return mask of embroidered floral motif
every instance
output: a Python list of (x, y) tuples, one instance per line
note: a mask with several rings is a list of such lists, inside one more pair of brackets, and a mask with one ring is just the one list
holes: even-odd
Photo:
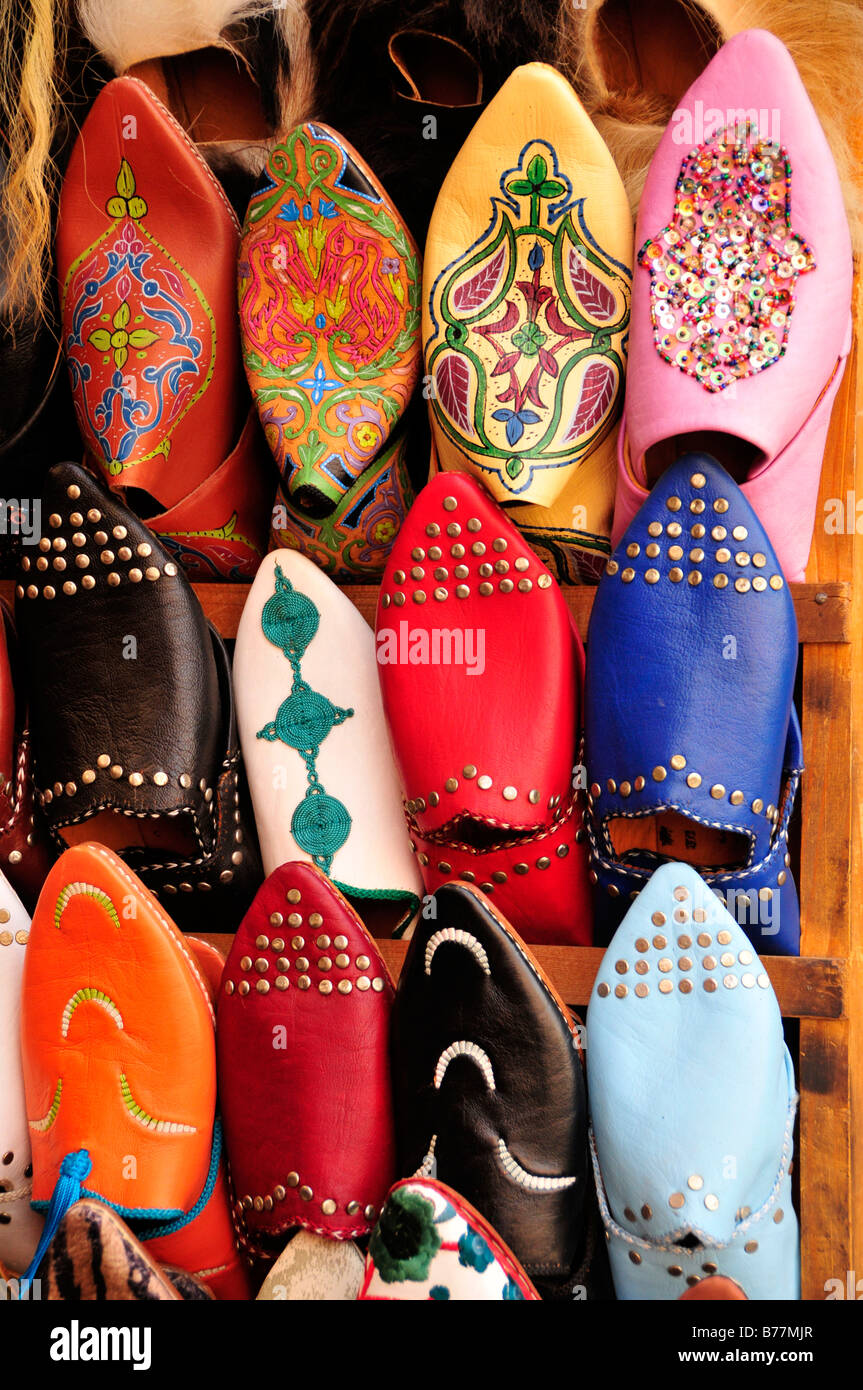
[(70, 267), (63, 288), (64, 345), (81, 432), (109, 475), (114, 476), (157, 454), (169, 455), (174, 428), (209, 385), (215, 361), (215, 326), (210, 308), (195, 282), (148, 231), (144, 223), (149, 205), (137, 191), (132, 166), (123, 158), (116, 182), (116, 194), (108, 198), (104, 209), (112, 224)]
[(299, 126), (269, 157), (264, 184), (250, 201), (243, 233), (243, 253), (239, 265), (239, 298), (246, 367), (268, 440), (292, 494), (308, 488), (336, 505), (361, 477), (384, 444), (408, 403), (418, 373), (420, 264), (409, 237), (333, 133), (312, 125)]
[(538, 470), (568, 466), (590, 452), (615, 421), (624, 371), (630, 295), (629, 272), (597, 246), (584, 218), (583, 199), (574, 198), (571, 182), (559, 168), (555, 150), (547, 141), (533, 140), (522, 149), (517, 166), (500, 177), (501, 197), (492, 198), (493, 221), (484, 237), (441, 273), (432, 289), (429, 305), (434, 329), (428, 345), (428, 362), (435, 384), (431, 407), (445, 431), (481, 469), (500, 478), (515, 497), (526, 492)]
[(480, 1234), (469, 1226), (458, 1240), (459, 1262), (462, 1266), (475, 1268), (481, 1274), (493, 1260), (493, 1255), (487, 1243)]
[(791, 227), (791, 164), (783, 147), (760, 137), (752, 125), (741, 131), (723, 131), (685, 157), (676, 186), (673, 222), (644, 244), (637, 259), (651, 274), (651, 313), (657, 350), (663, 359), (699, 381), (707, 391), (717, 392), (774, 364), (786, 350), (798, 276), (815, 268), (813, 250)]

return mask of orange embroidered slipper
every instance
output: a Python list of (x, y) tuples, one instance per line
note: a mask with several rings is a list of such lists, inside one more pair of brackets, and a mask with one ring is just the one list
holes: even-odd
[(71, 156), (61, 194), (56, 249), (65, 353), (80, 431), (89, 455), (115, 489), (128, 490), (131, 504), (157, 534), (162, 535), (196, 577), (249, 578), (264, 550), (272, 492), (257, 430), (245, 427), (250, 406), (243, 386), (232, 284), (239, 237), (238, 220), (221, 187), (185, 131), (145, 83), (124, 76), (108, 83), (92, 106)]
[(246, 214), (239, 263), (239, 305), (245, 367), (265, 433), (283, 479), (280, 501), (286, 516), (276, 530), (279, 544), (292, 535), (298, 547), (316, 559), (303, 531), (302, 517), (320, 520), (336, 514), (347, 495), (364, 483), (360, 510), (383, 500), (384, 487), (367, 477), (409, 404), (419, 371), (420, 265), (416, 246), (389, 198), (359, 154), (336, 132), (323, 125), (307, 123), (296, 127), (271, 153), (262, 180)]
[(42, 1239), (25, 1278), (33, 1277), (66, 1209), (82, 1195), (104, 1202), (123, 1218), (156, 1261), (179, 1265), (204, 1280), (218, 1297), (244, 1298), (251, 1294), (232, 1229), (216, 1104), (216, 1063), (213, 1010), (207, 984), (187, 943), (147, 889), (112, 851), (94, 843), (67, 849), (49, 874), (33, 919), (22, 988), (22, 1045), (26, 1102), (33, 1157), (33, 1202), (48, 1213)]

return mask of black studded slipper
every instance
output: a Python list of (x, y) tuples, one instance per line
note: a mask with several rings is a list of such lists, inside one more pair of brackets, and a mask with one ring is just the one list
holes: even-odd
[(172, 916), (184, 929), (199, 925), (204, 893), (210, 929), (235, 930), (260, 880), (260, 861), (239, 785), (240, 754), (234, 717), (228, 656), (220, 636), (209, 626), (186, 578), (146, 526), (84, 470), (68, 462), (50, 469), (43, 494), (43, 534), (33, 555), (24, 556), (16, 593), (25, 671), (30, 694), (36, 792), (58, 848), (95, 839), (115, 850), (169, 908)]

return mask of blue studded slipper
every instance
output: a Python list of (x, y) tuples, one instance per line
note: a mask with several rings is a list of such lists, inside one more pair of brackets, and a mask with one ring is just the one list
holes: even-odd
[(589, 627), (585, 713), (591, 866), (596, 908), (595, 939), (607, 944), (629, 905), (661, 862), (679, 859), (697, 868), (762, 953), (799, 954), (799, 907), (786, 836), (802, 767), (801, 734), (793, 702), (798, 637), (792, 598), (765, 530), (748, 501), (723, 468), (707, 455), (689, 454), (664, 474), (619, 543), (598, 587)]
[(734, 1280), (749, 1299), (800, 1299), (798, 1228), (791, 1198), (790, 1174), (797, 1095), (778, 1005), (768, 976), (743, 931), (691, 866), (671, 862), (658, 869), (627, 914), (602, 961), (589, 1004), (587, 1061), (594, 1169), (617, 1297), (621, 1300), (677, 1300), (684, 1288), (716, 1274)]

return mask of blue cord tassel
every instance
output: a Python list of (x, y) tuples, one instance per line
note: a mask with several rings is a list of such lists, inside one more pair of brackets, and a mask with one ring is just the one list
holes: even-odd
[(88, 1150), (82, 1149), (66, 1155), (61, 1164), (60, 1175), (54, 1189), (39, 1244), (22, 1281), (25, 1287), (21, 1296), (26, 1296), (30, 1284), (37, 1273), (40, 1265), (62, 1219), (68, 1210), (80, 1197), (82, 1184), (92, 1171), (92, 1163)]

